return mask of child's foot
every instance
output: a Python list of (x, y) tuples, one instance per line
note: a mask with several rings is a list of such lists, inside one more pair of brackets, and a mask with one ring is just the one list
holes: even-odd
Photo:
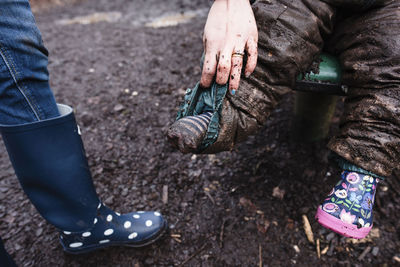
[(212, 112), (208, 112), (203, 114), (195, 116), (191, 116), (185, 117), (175, 122), (170, 128), (167, 135), (171, 143), (172, 143), (183, 153), (196, 152), (198, 147), (200, 146), (207, 132), (208, 126), (210, 122), (212, 116)]
[(99, 204), (97, 214), (92, 228), (80, 233), (73, 233), (65, 231), (61, 232), (60, 241), (65, 251), (74, 254), (85, 253), (93, 250), (110, 246), (121, 246), (142, 247), (151, 244), (160, 238), (167, 229), (167, 224), (159, 212), (134, 212), (126, 214), (118, 214), (102, 204)]
[(319, 223), (325, 227), (347, 237), (355, 238), (359, 239), (364, 238), (368, 234), (372, 227), (372, 223), (373, 219), (372, 210), (374, 202), (376, 187), (378, 182), (377, 178), (356, 172), (343, 171), (342, 175), (342, 179), (338, 182), (324, 202), (319, 207), (317, 211), (316, 218)]

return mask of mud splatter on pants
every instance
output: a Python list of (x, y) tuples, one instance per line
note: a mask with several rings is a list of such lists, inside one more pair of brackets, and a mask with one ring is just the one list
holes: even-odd
[[(228, 95), (224, 101), (220, 124), (221, 128), (218, 140), (204, 152), (211, 153), (232, 149), (235, 144), (242, 141), (248, 136), (255, 133), (265, 122), (271, 112), (295, 83), (295, 79), (300, 72), (305, 72), (322, 49), (326, 50), (338, 56), (343, 66), (343, 83), (349, 85), (349, 93), (345, 100), (345, 109), (340, 126), (340, 132), (330, 140), (328, 147), (333, 151), (350, 162), (382, 176), (389, 176), (394, 168), (400, 168), (400, 1), (382, 1), (361, 11), (360, 6), (363, 1), (275, 0), (266, 1), (258, 0), (253, 7), (259, 30), (259, 60), (255, 71), (249, 79), (244, 78), (235, 96)], [(346, 2), (346, 9), (342, 8)]]

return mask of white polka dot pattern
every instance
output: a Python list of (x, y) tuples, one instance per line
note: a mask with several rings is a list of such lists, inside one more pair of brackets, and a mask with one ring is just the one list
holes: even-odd
[(104, 231), (104, 235), (107, 236), (111, 235), (112, 233), (113, 235), (114, 230), (112, 229), (108, 229)]
[(75, 242), (77, 243), (72, 243), (68, 246), (72, 248), (77, 248), (82, 246), (84, 244), (81, 242)]
[(140, 242), (145, 241), (149, 238), (149, 234), (153, 234), (152, 228), (159, 227), (158, 222), (162, 220), (160, 211), (152, 211), (148, 212), (142, 211), (138, 211), (128, 214), (120, 214), (109, 209), (100, 202), (99, 207), (98, 214), (93, 220), (93, 224), (89, 231), (84, 231), (79, 233), (75, 233), (67, 231), (61, 232), (61, 242), (66, 250), (67, 251), (75, 252), (98, 247), (105, 247), (114, 244), (124, 244), (130, 239), (129, 243), (134, 244)]
[(126, 221), (124, 224), (124, 228), (127, 229), (131, 227), (131, 222), (130, 221)]
[(138, 233), (134, 232), (128, 236), (129, 239), (133, 239), (137, 237), (138, 235)]
[(84, 232), (82, 235), (82, 237), (89, 237), (91, 234), (91, 232)]

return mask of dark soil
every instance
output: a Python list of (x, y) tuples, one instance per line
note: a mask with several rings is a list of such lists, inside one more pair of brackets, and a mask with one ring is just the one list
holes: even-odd
[[(111, 248), (80, 256), (72, 256), (64, 253), (59, 243), (56, 229), (45, 222), (35, 210), (23, 193), (14, 175), (4, 147), (0, 146), (0, 233), (9, 252), (20, 266), (172, 266), (184, 263), (188, 266), (259, 266), (261, 256), (263, 266), (313, 265), (354, 266), (399, 264), (394, 257), (400, 255), (400, 195), (399, 173), (379, 185), (375, 214), (374, 235), (358, 243), (334, 234), (318, 225), (313, 218), (318, 205), (339, 177), (339, 169), (328, 158), (329, 151), (325, 147), (326, 141), (314, 144), (294, 143), (291, 138), (291, 131), (293, 98), (289, 97), (272, 115), (266, 127), (258, 134), (232, 151), (213, 155), (182, 155), (168, 144), (164, 132), (173, 121), (185, 88), (193, 86), (200, 76), (199, 59), (202, 52), (201, 38), (208, 2), (197, 0), (134, 0), (88, 0), (37, 11), (37, 21), (50, 54), (51, 83), (58, 102), (75, 106), (97, 191), (105, 203), (119, 212), (126, 212), (138, 209), (160, 210), (166, 215), (171, 227), (170, 235), (148, 248)], [(157, 29), (145, 27), (144, 23), (159, 15), (200, 10), (189, 23)], [(78, 24), (60, 25), (56, 21), (94, 13), (94, 12), (121, 12), (122, 16), (117, 22), (101, 22), (85, 25)], [(303, 213), (310, 221), (315, 237), (320, 239), (321, 250), (330, 247), (318, 260), (315, 246), (307, 241), (302, 225)], [(332, 134), (337, 128), (341, 105), (333, 121)], [(162, 202), (163, 190), (168, 186), (168, 203)]]

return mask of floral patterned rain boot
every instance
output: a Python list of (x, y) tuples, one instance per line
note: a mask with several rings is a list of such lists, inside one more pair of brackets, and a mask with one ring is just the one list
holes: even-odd
[(372, 211), (378, 179), (372, 176), (353, 171), (342, 171), (342, 178), (336, 185), (322, 204), (318, 208), (316, 218), (319, 223), (325, 227), (344, 236), (359, 239), (366, 237), (372, 227), (373, 216)]

